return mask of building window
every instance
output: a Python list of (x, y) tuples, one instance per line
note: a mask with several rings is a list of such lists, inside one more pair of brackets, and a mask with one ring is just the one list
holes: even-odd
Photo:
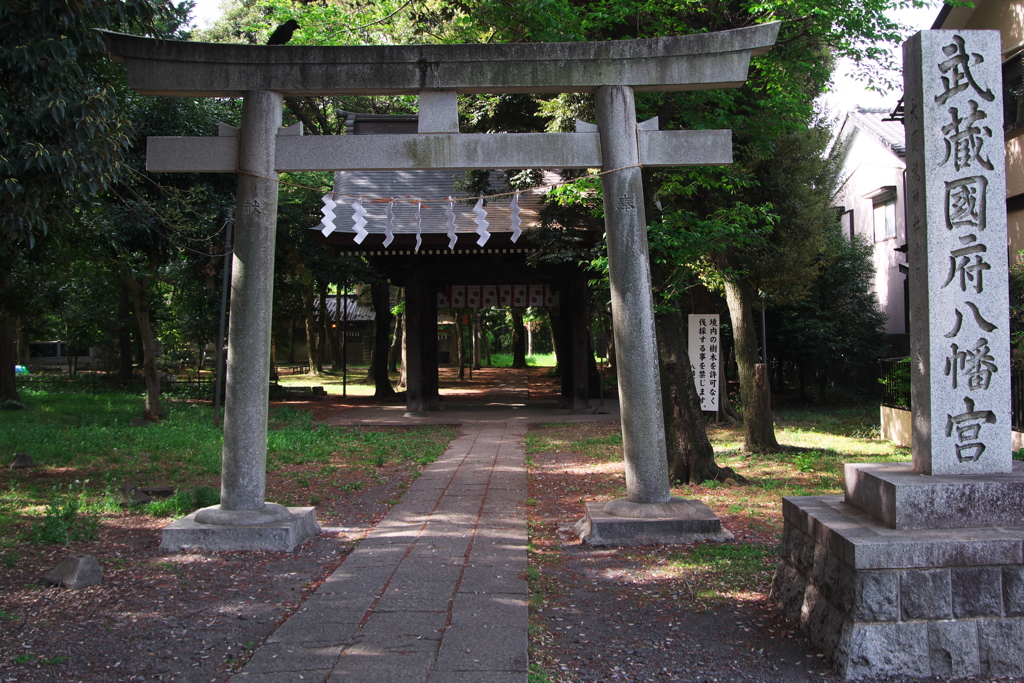
[(854, 214), (853, 210), (842, 211), (839, 217), (843, 234), (849, 239), (852, 240), (855, 234)]
[(878, 242), (896, 237), (896, 215), (895, 196), (883, 196), (874, 200), (873, 205), (873, 215), (874, 237), (875, 241)]

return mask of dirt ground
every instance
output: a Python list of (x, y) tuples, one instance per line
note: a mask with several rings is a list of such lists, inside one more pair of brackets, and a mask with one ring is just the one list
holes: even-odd
[[(0, 681), (225, 681), (343, 560), (361, 536), (385, 515), (414, 474), (398, 467), (362, 489), (317, 507), (326, 532), (291, 553), (158, 553), (159, 529), (165, 522), (131, 514), (105, 518), (98, 540), (67, 548), (24, 544), (0, 561)], [(596, 465), (577, 452), (531, 454), (529, 507), (532, 545), (531, 565), (539, 569), (531, 599), (531, 658), (547, 673), (537, 681), (830, 681), (821, 656), (807, 648), (772, 609), (766, 595), (768, 578), (758, 588), (721, 601), (698, 599), (693, 578), (667, 569), (656, 560), (664, 548), (598, 549), (583, 547), (569, 529), (582, 513), (582, 500), (606, 499), (622, 494), (621, 464)], [(99, 558), (105, 573), (104, 584), (73, 591), (44, 586), (38, 578), (68, 554), (89, 554)], [(740, 542), (774, 546), (773, 533), (754, 520), (716, 510)], [(267, 499), (294, 496), (294, 478), (270, 474)], [(531, 372), (530, 396), (551, 396), (555, 381)], [(305, 404), (320, 420), (344, 408), (328, 401)], [(582, 435), (601, 436), (617, 427), (615, 423), (584, 426)], [(500, 388), (502, 378), (482, 373), (489, 384)]]
[[(720, 601), (699, 598), (700, 578), (665, 566), (669, 548), (654, 546), (634, 548), (592, 548), (582, 545), (570, 527), (582, 514), (582, 498), (605, 501), (624, 494), (621, 462), (597, 463), (578, 452), (531, 453), (529, 495), (533, 567), (538, 568), (531, 603), (532, 656), (556, 682), (622, 681), (743, 681), (772, 682), (832, 681), (821, 656), (807, 648), (805, 639), (788, 627), (766, 597), (770, 576), (764, 576), (758, 588)], [(716, 511), (739, 543), (774, 545), (774, 535), (756, 521)], [(580, 437), (599, 437), (618, 429), (618, 424), (600, 423), (579, 426)], [(536, 424), (535, 432), (544, 433), (546, 428)]]
[[(167, 555), (159, 553), (160, 529), (167, 521), (127, 512), (116, 516), (104, 515), (97, 540), (63, 547), (23, 543), (4, 556), (0, 572), (0, 681), (171, 681), (223, 681), (243, 664), (251, 653), (344, 559), (356, 543), (390, 508), (413, 478), (409, 469), (394, 467), (363, 488), (318, 505), (318, 518), (325, 532), (290, 553), (256, 552), (192, 552)], [(71, 591), (42, 584), (40, 576), (71, 554), (95, 556), (105, 571), (102, 584)], [(268, 477), (268, 500), (285, 500), (297, 486), (291, 472)]]

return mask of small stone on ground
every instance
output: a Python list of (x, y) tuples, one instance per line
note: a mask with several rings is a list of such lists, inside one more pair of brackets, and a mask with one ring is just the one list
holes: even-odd
[(103, 572), (97, 560), (91, 556), (86, 555), (82, 556), (70, 556), (63, 561), (54, 569), (46, 573), (41, 577), (45, 582), (69, 589), (78, 589), (102, 583), (103, 579)]

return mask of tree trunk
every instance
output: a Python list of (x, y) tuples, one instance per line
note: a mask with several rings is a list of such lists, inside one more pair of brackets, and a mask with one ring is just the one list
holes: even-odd
[(477, 370), (481, 369), (481, 328), (480, 315), (478, 311), (474, 311), (471, 315), (471, 332), (473, 369)]
[(289, 339), (289, 364), (293, 366), (296, 362), (295, 358), (296, 336), (297, 319), (293, 316), (290, 320), (289, 327), (290, 332)]
[(401, 351), (401, 361), (399, 378), (397, 386), (397, 391), (407, 391), (407, 348), (406, 315), (402, 313), (402, 328)]
[(462, 319), (462, 313), (457, 309), (454, 316), (455, 320), (455, 330), (456, 352), (458, 367), (458, 379), (463, 380), (465, 376), (465, 354), (464, 331), (464, 325)]
[(481, 314), (480, 323), (481, 342), (487, 368), (488, 367), (493, 367), (491, 355), (491, 349), (489, 341), (486, 322), (483, 316)]
[[(406, 332), (403, 319), (407, 317), (402, 313), (396, 313), (394, 317), (394, 335), (391, 339), (391, 350), (388, 356), (388, 360), (387, 369), (389, 373), (394, 373), (398, 372), (398, 362), (401, 358), (401, 340)], [(402, 294), (402, 290), (398, 290), (398, 295), (395, 299), (396, 302), (401, 301)]]
[(22, 316), (16, 316), (15, 321), (16, 357), (16, 363), (27, 367), (29, 364), (30, 354), (28, 333)]
[(396, 395), (391, 385), (388, 370), (388, 354), (390, 346), (389, 332), (391, 325), (391, 313), (389, 297), (389, 283), (385, 278), (371, 283), (371, 293), (375, 318), (375, 336), (372, 369), (376, 398), (390, 398)]
[(511, 310), (512, 322), (512, 346), (513, 358), (511, 367), (514, 369), (524, 369), (527, 367), (526, 354), (526, 332), (523, 317), (522, 309), (513, 307)]
[(560, 332), (558, 322), (559, 315), (556, 315), (554, 311), (550, 308), (545, 310), (548, 316), (550, 336), (551, 338), (552, 353), (554, 357), (556, 369), (560, 367), (560, 361), (558, 340)]
[[(14, 323), (14, 318), (4, 307), (0, 305), (0, 401), (10, 401), (21, 403), (15, 382), (16, 349)], [(2, 290), (7, 291), (11, 288), (12, 276), (10, 269), (5, 269), (3, 276)]]
[[(65, 356), (67, 363), (69, 377), (74, 377), (75, 373), (72, 361), (71, 345), (68, 341), (64, 341), (63, 344)], [(68, 331), (68, 326), (65, 325), (64, 339), (67, 340), (71, 337)], [(61, 342), (58, 343), (58, 348), (60, 348)]]
[(319, 340), (318, 344), (319, 354), (317, 369), (318, 374), (324, 374), (324, 364), (329, 361), (330, 348), (328, 341), (328, 332), (330, 324), (330, 320), (328, 315), (326, 299), (327, 295), (327, 281), (320, 281), (318, 284), (318, 320), (320, 321), (319, 328)]
[(733, 331), (734, 347), (740, 385), (744, 427), (744, 450), (759, 453), (776, 452), (781, 449), (775, 437), (766, 367), (762, 370), (764, 374), (762, 383), (759, 388), (757, 377), (758, 355), (758, 343), (753, 317), (753, 293), (748, 283), (726, 279), (724, 285)]
[(404, 333), (404, 313), (397, 313), (394, 317), (394, 332), (388, 358), (388, 372), (397, 372), (400, 359)]
[(687, 351), (681, 313), (676, 311), (656, 315), (656, 322), (661, 370), (662, 393), (670, 479), (679, 482), (697, 484), (710, 479), (717, 479), (720, 471), (714, 460), (714, 451), (707, 437), (705, 421), (694, 386), (694, 382)]
[(160, 379), (156, 362), (156, 341), (150, 319), (148, 298), (146, 294), (146, 281), (139, 281), (129, 274), (124, 277), (124, 282), (132, 296), (135, 315), (143, 348), (143, 360), (142, 364), (146, 387), (146, 399), (143, 419), (151, 421), (162, 419), (163, 415), (160, 396)]
[(799, 394), (801, 401), (806, 401), (807, 397), (806, 390), (806, 362), (802, 360), (798, 363), (799, 379)]
[(347, 361), (347, 358), (343, 358), (344, 348), (344, 340), (342, 336), (345, 332), (342, 322), (345, 310), (347, 310), (347, 300), (343, 300), (343, 290), (340, 282), (337, 286), (335, 299), (336, 305), (336, 312), (333, 324), (331, 337), (332, 355), (332, 370), (337, 373)]
[(315, 313), (313, 283), (303, 284), (303, 300), (305, 316), (305, 326), (309, 367), (308, 375), (320, 375), (318, 368), (321, 367), (320, 350), (318, 346), (319, 338), (319, 331)]

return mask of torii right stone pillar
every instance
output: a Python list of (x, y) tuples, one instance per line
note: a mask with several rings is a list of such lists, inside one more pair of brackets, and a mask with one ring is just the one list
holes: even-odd
[(618, 385), (622, 429), (627, 497), (602, 504), (587, 503), (585, 517), (575, 528), (586, 543), (593, 545), (635, 545), (655, 543), (673, 544), (701, 540), (729, 540), (733, 536), (721, 527), (720, 521), (702, 502), (671, 497), (663, 412), (641, 172), (633, 89), (627, 86), (604, 86), (596, 90), (595, 102), (602, 157), (602, 190), (604, 207)]
[(602, 183), (618, 385), (622, 425), (627, 499), (634, 503), (664, 503), (670, 500), (669, 481), (651, 281), (633, 91), (627, 86), (608, 86), (597, 90), (595, 102), (602, 155)]

